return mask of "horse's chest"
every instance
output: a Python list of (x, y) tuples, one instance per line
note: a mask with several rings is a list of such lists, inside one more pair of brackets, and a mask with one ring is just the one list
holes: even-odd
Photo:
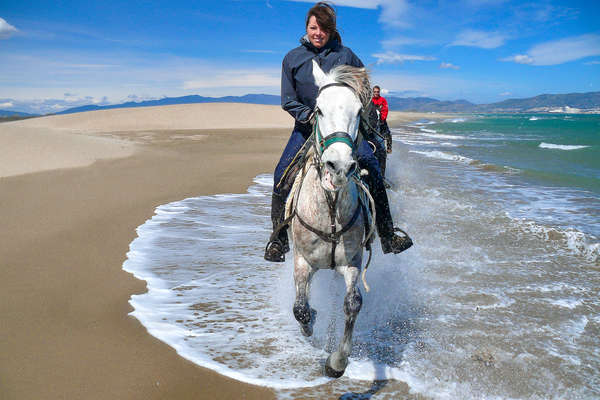
[[(310, 230), (297, 221), (292, 224), (295, 251), (299, 251), (306, 260), (315, 268), (329, 268), (333, 265), (348, 265), (360, 260), (358, 253), (362, 251), (361, 243), (363, 236), (363, 222), (362, 215), (359, 216), (344, 234), (330, 240), (324, 240), (322, 236)], [(328, 209), (324, 209), (314, 202), (300, 202), (297, 212), (308, 225), (321, 233), (329, 234), (342, 231), (349, 220), (357, 204), (340, 204), (345, 212), (335, 212), (335, 221), (332, 225), (331, 214)]]

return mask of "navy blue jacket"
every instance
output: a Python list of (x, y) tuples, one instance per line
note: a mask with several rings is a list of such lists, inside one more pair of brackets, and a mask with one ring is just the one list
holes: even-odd
[(348, 47), (344, 47), (337, 39), (332, 38), (320, 50), (313, 46), (305, 35), (300, 41), (301, 45), (288, 53), (284, 58), (282, 64), (281, 99), (282, 108), (292, 115), (295, 120), (295, 129), (301, 131), (306, 138), (310, 135), (310, 126), (306, 121), (315, 106), (318, 89), (314, 81), (312, 70), (312, 60), (315, 59), (325, 73), (339, 65), (349, 65), (357, 67), (363, 67), (363, 63)]

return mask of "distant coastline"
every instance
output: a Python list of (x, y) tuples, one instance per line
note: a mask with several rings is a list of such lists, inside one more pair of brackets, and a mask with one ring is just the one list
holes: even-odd
[[(509, 99), (499, 102), (487, 104), (475, 104), (465, 100), (445, 101), (424, 97), (396, 97), (392, 95), (386, 97), (391, 111), (415, 112), (458, 113), (470, 114), (475, 113), (491, 114), (502, 113), (520, 113), (543, 114), (563, 113), (568, 114), (600, 114), (600, 92), (590, 92), (586, 93), (554, 94), (544, 94), (529, 98), (515, 99)], [(248, 94), (241, 96), (209, 97), (195, 95), (178, 97), (165, 97), (161, 99), (105, 105), (90, 104), (71, 108), (58, 112), (44, 115), (59, 115), (90, 111), (124, 108), (132, 108), (184, 104), (213, 103), (232, 103), (274, 105), (280, 105), (280, 96), (265, 94)], [(0, 122), (5, 121), (7, 117), (32, 117), (37, 115), (20, 112), (0, 110)]]

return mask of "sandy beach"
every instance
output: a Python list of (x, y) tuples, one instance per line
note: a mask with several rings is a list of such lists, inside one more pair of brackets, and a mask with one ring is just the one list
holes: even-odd
[[(193, 104), (172, 106), (107, 110), (2, 123), (0, 127), (0, 259), (2, 270), (0, 289), (0, 311), (2, 318), (0, 333), (0, 398), (5, 399), (155, 399), (272, 398), (275, 394), (268, 389), (240, 383), (193, 364), (178, 356), (173, 349), (151, 336), (137, 320), (130, 316), (129, 296), (146, 291), (145, 283), (122, 270), (129, 244), (136, 236), (135, 229), (150, 217), (158, 205), (198, 195), (245, 192), (255, 175), (271, 172), (288, 138), (293, 121), (280, 107), (242, 104)], [(423, 118), (444, 117), (436, 114), (392, 113), (389, 120), (393, 124)]]

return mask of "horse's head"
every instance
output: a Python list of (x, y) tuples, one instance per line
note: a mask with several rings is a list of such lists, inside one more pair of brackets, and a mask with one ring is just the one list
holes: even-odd
[(315, 129), (317, 149), (320, 154), (322, 170), (321, 181), (322, 187), (329, 191), (336, 191), (348, 183), (348, 179), (358, 168), (356, 157), (356, 141), (361, 111), (370, 99), (370, 86), (366, 69), (344, 65), (338, 66), (328, 73), (324, 73), (317, 63), (313, 59), (313, 74), (316, 84), (319, 88), (319, 93), (316, 100), (316, 110)]

